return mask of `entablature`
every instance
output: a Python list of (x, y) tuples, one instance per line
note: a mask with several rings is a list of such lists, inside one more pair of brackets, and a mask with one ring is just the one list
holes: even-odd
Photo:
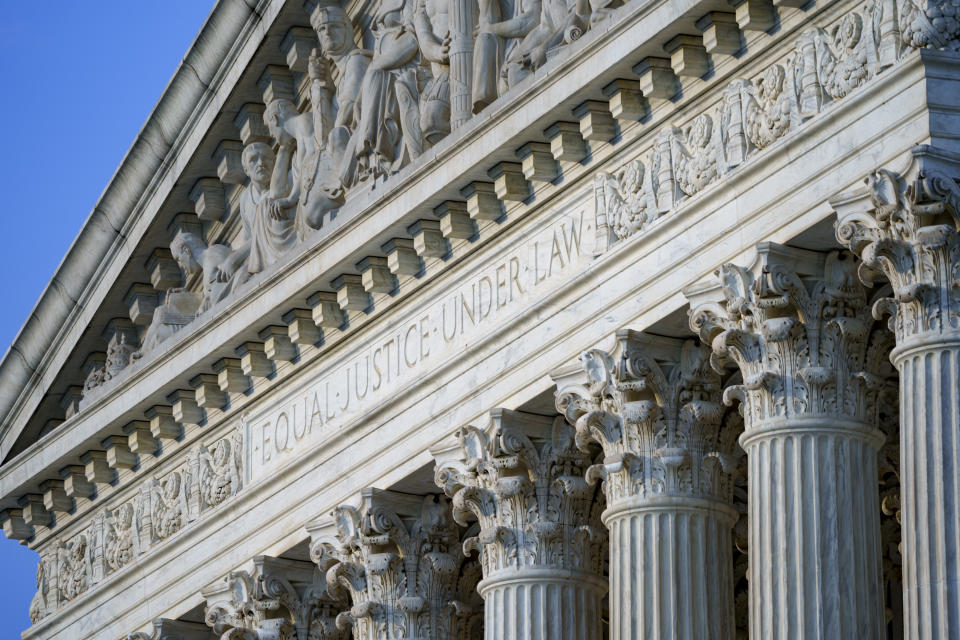
[[(627, 99), (636, 86), (620, 82), (603, 100), (589, 91), (598, 84), (594, 64), (631, 43), (649, 16), (671, 10), (665, 6), (618, 9), (635, 21), (576, 41), (570, 51), (585, 49), (582, 60), (559, 58), (544, 65), (540, 84), (522, 85), (489, 108), (488, 120), (468, 123), (407, 167), (369, 190), (357, 188), (335, 215), (287, 260), (251, 279), (243, 294), (227, 299), (164, 343), (164, 348), (127, 368), (59, 429), (9, 463), (0, 475), (3, 496), (27, 499), (6, 521), (17, 536), (39, 547), (60, 537), (37, 504), (55, 513), (69, 491), (82, 496), (86, 484), (101, 484), (113, 511), (132, 479), (169, 472), (186, 454), (193, 442), (213, 452), (211, 437), (246, 413), (261, 411), (261, 399), (287, 393), (302, 371), (334, 371), (338, 363), (350, 363), (396, 321), (429, 309), (431, 299), (501, 260), (509, 284), (511, 258), (531, 251), (522, 240), (556, 242), (561, 259), (580, 216), (584, 255), (561, 280), (575, 282), (589, 270), (590, 258), (641, 238), (655, 252), (657, 238), (682, 210), (709, 210), (706, 194), (729, 203), (748, 187), (761, 192), (770, 173), (834, 132), (854, 127), (863, 110), (882, 102), (884, 88), (897, 87), (910, 94), (905, 102), (920, 109), (916, 92), (926, 66), (955, 63), (951, 55), (905, 49), (895, 68), (875, 78), (882, 66), (876, 58), (855, 85), (831, 95), (819, 75), (813, 80), (821, 99), (812, 112), (801, 111), (803, 84), (771, 98), (758, 88), (799, 76), (791, 65), (802, 57), (810, 23), (842, 26), (853, 10), (837, 3), (788, 13), (775, 40), (761, 31), (740, 57), (726, 56), (707, 79), (685, 77), (673, 97), (653, 100), (651, 114), (641, 117)], [(63, 516), (72, 532), (86, 527), (98, 505)], [(69, 470), (59, 484), (38, 484), (62, 468)], [(531, 130), (545, 130), (550, 143), (525, 140)], [(540, 224), (552, 209), (571, 214), (573, 221), (551, 218)], [(667, 69), (649, 64), (650, 78), (662, 78)], [(908, 116), (914, 125), (922, 116), (913, 110)], [(561, 104), (557, 108), (537, 109), (538, 104)], [(197, 223), (181, 216), (179, 225)], [(741, 208), (745, 220), (752, 203)], [(552, 246), (542, 258), (552, 261)], [(896, 118), (885, 115), (888, 129)]]

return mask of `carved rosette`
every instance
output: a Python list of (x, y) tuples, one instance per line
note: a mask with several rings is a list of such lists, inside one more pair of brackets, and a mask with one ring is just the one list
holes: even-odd
[[(476, 518), (478, 526), (477, 534), (464, 541), (465, 551), (479, 550), (484, 578), (478, 588), (486, 603), (485, 633), (487, 638), (594, 638), (600, 635), (601, 598), (607, 587), (601, 576), (605, 537), (598, 517), (604, 503), (601, 494), (584, 479), (591, 462), (589, 456), (576, 448), (573, 429), (560, 417), (553, 419), (502, 409), (491, 411), (492, 427), (489, 432), (470, 426), (458, 433), (463, 459), (437, 467), (435, 481), (452, 497), (454, 518), (463, 525)], [(576, 623), (559, 626), (553, 612), (562, 607)], [(544, 611), (537, 613), (527, 610), (529, 598), (535, 598)], [(522, 619), (530, 616), (540, 621), (523, 627)]]
[(474, 562), (462, 555), (460, 531), (451, 516), (449, 502), (444, 497), (428, 496), (423, 498), (390, 492), (366, 491), (364, 507), (340, 506), (334, 512), (337, 528), (337, 545), (316, 544), (311, 552), (315, 561), (322, 565), (329, 564), (326, 575), (330, 593), (349, 597), (354, 606), (339, 615), (336, 621), (340, 629), (352, 629), (355, 640), (401, 639), (444, 640), (470, 640), (481, 637), (476, 622), (479, 609), (475, 590), (479, 575)]

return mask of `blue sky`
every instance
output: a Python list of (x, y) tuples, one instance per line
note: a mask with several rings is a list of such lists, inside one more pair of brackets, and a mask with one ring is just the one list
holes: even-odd
[[(213, 0), (61, 0), (57, 2), (4, 2), (0, 31), (0, 121), (5, 125), (6, 151), (0, 157), (0, 202), (3, 249), (0, 254), (0, 298), (4, 311), (0, 316), (0, 345), (6, 351), (138, 132), (214, 4)], [(0, 538), (0, 640), (15, 639), (30, 623), (27, 610), (35, 588), (36, 553), (12, 542)]]

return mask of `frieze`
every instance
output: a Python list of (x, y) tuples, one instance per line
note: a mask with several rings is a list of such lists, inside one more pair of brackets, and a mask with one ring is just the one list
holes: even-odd
[(42, 551), (37, 574), (37, 592), (31, 604), (30, 615), (34, 623), (81, 596), (109, 577), (127, 568), (136, 559), (146, 554), (157, 545), (173, 537), (238, 492), (242, 486), (243, 459), (243, 432), (235, 427), (232, 432), (209, 445), (199, 444), (191, 450), (178, 466), (163, 474), (144, 480), (132, 497), (116, 505), (105, 505), (93, 514), (82, 529), (64, 538), (56, 538)]
[[(859, 88), (918, 48), (960, 49), (960, 26), (952, 8), (942, 2), (916, 3), (912, 0), (873, 0), (844, 15), (827, 28), (814, 27), (803, 32), (788, 55), (752, 78), (738, 78), (729, 83), (720, 101), (681, 127), (669, 124), (655, 135), (649, 151), (616, 169), (597, 173), (594, 180), (594, 198), (598, 221), (598, 247), (602, 250), (649, 227), (665, 214), (718, 181)], [(940, 19), (930, 20), (927, 15), (942, 15)]]
[(433, 303), (391, 323), (391, 328), (366, 341), (365, 346), (343, 364), (331, 367), (321, 376), (304, 376), (312, 381), (279, 402), (245, 416), (249, 461), (249, 482), (255, 482), (315, 444), (327, 433), (331, 433), (354, 417), (379, 405), (396, 392), (409, 387), (410, 383), (490, 335), (530, 303), (554, 290), (566, 278), (592, 259), (592, 232), (595, 220), (582, 209), (559, 211), (548, 225), (529, 235), (513, 249), (475, 270), (471, 276), (432, 296)]

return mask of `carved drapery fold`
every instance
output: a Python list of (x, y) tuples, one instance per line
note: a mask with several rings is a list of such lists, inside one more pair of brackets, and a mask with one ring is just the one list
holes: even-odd
[[(593, 348), (580, 356), (586, 382), (557, 390), (557, 407), (576, 428), (576, 444), (586, 452), (594, 441), (603, 449), (603, 461), (587, 469), (587, 481), (602, 479), (607, 505), (602, 517), (610, 532), (610, 598), (612, 634), (619, 638), (688, 638), (732, 640), (734, 632), (734, 598), (731, 530), (738, 517), (732, 503), (738, 429), (724, 428), (720, 378), (709, 366), (709, 351), (691, 340), (685, 342), (627, 331), (618, 332), (617, 356)], [(650, 559), (655, 557), (660, 569), (650, 572)]]
[(877, 395), (884, 386), (872, 356), (882, 341), (869, 313), (867, 290), (856, 280), (853, 256), (835, 251), (825, 255), (766, 244), (758, 247), (758, 261), (751, 270), (727, 264), (719, 272), (722, 301), (697, 305), (691, 313), (691, 325), (713, 349), (712, 364), (720, 372), (730, 363), (739, 368), (744, 383), (726, 388), (725, 401), (740, 400), (746, 429), (740, 440), (749, 457), (750, 637), (845, 637), (880, 638), (884, 636), (877, 455), (884, 438), (876, 427)]
[(880, 169), (867, 176), (864, 189), (839, 196), (831, 202), (838, 213), (837, 238), (864, 260), (858, 276), (868, 284), (881, 276), (889, 281), (893, 295), (877, 301), (873, 310), (878, 318), (888, 313), (896, 344), (890, 357), (900, 374), (900, 446), (899, 507), (894, 496), (886, 496), (884, 508), (902, 521), (902, 556), (904, 635), (913, 638), (960, 638), (960, 621), (955, 614), (960, 606), (960, 502), (954, 489), (959, 481), (957, 432), (960, 427), (960, 284), (960, 185), (960, 156), (928, 147), (916, 147), (911, 152), (910, 165), (903, 171)]
[(474, 519), (479, 523), (477, 534), (464, 542), (465, 550), (479, 550), (484, 575), (478, 589), (486, 602), (484, 631), (486, 640), (538, 638), (583, 639), (601, 637), (601, 599), (607, 587), (601, 575), (604, 537), (598, 517), (603, 505), (602, 496), (584, 480), (591, 459), (575, 447), (573, 429), (561, 418), (551, 419), (498, 408), (491, 413), (492, 423), (489, 433), (474, 427), (464, 428), (459, 435), (462, 460), (439, 465), (434, 479), (453, 500), (453, 515), (462, 525)]

